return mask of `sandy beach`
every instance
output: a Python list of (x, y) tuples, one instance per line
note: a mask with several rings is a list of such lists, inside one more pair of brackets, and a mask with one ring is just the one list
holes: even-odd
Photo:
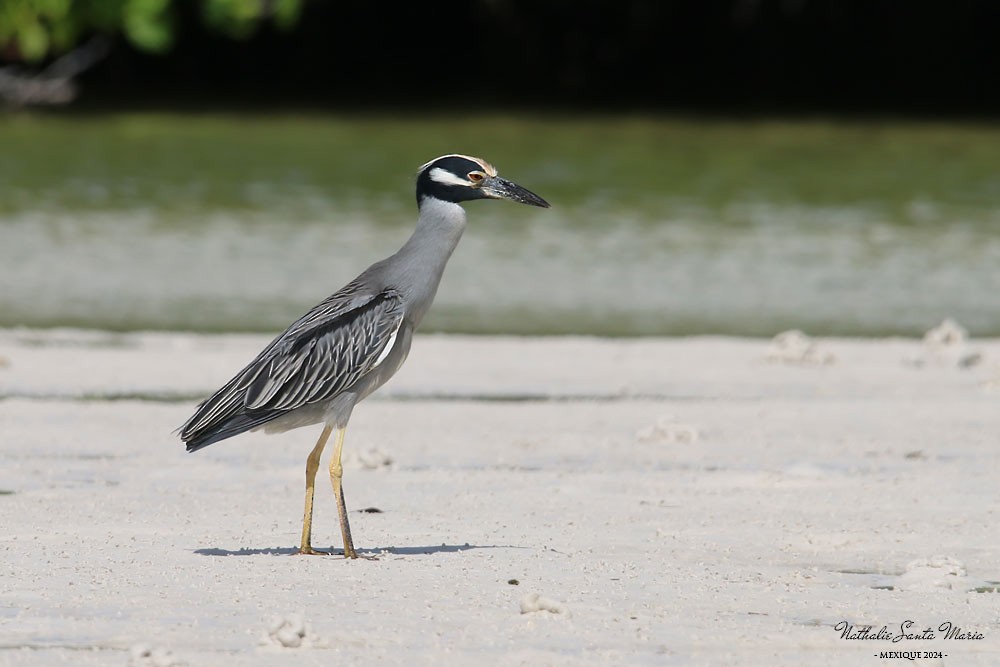
[[(319, 427), (278, 435), (248, 434), (189, 455), (173, 432), (203, 398), (245, 364), (269, 339), (250, 335), (122, 334), (68, 330), (0, 330), (0, 550), (0, 665), (819, 665), (1000, 665), (1000, 493), (1000, 340), (898, 340), (682, 338), (646, 339), (419, 337), (401, 374), (356, 410), (347, 434), (345, 486), (356, 546), (373, 560), (294, 556), (301, 527), (304, 464)], [(340, 547), (335, 503), (325, 480), (318, 493), (313, 545)]]

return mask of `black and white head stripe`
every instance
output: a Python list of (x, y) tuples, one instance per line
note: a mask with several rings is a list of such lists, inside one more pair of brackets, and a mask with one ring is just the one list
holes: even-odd
[(486, 198), (484, 194), (478, 190), (479, 181), (470, 179), (468, 175), (477, 173), (486, 178), (496, 177), (498, 171), (483, 159), (459, 154), (452, 154), (439, 157), (421, 166), (418, 172), (417, 183), (417, 202), (428, 196), (446, 201), (455, 202)]
[(445, 202), (458, 203), (478, 199), (503, 199), (529, 205), (547, 208), (549, 204), (543, 199), (523, 187), (499, 177), (497, 171), (492, 165), (481, 159), (459, 154), (452, 154), (440, 157), (427, 163), (420, 168), (417, 178), (416, 193), (418, 204), (429, 198)]
[(439, 157), (424, 164), (418, 169), (418, 173), (423, 172), (432, 166), (438, 168), (447, 169), (455, 173), (456, 165), (459, 170), (466, 169), (461, 173), (466, 174), (472, 170), (477, 170), (482, 171), (489, 176), (496, 176), (498, 173), (495, 167), (484, 160), (471, 156), (459, 154), (451, 154)]

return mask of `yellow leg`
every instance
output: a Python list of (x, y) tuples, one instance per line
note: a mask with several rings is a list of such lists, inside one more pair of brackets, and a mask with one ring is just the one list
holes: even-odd
[(330, 475), (334, 493), (337, 503), (343, 537), (345, 558), (353, 559), (358, 557), (353, 545), (342, 486), (343, 469), (341, 459), (345, 432), (345, 428), (338, 428), (335, 441), (335, 447), (330, 464)]
[[(311, 527), (313, 511), (314, 483), (323, 450), (332, 431), (332, 426), (326, 425), (314, 448), (307, 459), (305, 504), (300, 554), (319, 555), (329, 555), (325, 552), (314, 550), (311, 546)], [(342, 429), (340, 437), (342, 440)]]

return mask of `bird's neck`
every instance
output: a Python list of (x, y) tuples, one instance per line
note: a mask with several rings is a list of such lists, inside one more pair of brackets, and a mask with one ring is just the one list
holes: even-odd
[(420, 203), (418, 221), (414, 232), (398, 253), (402, 255), (414, 255), (435, 263), (439, 262), (444, 265), (457, 245), (466, 226), (466, 214), (462, 207), (455, 203), (443, 201), (432, 197), (425, 197)]
[(394, 263), (397, 275), (392, 276), (396, 284), (410, 293), (410, 316), (416, 326), (422, 319), (434, 298), (447, 262), (460, 240), (466, 225), (466, 214), (460, 205), (426, 196), (420, 203), (418, 223), (412, 235), (396, 254)]

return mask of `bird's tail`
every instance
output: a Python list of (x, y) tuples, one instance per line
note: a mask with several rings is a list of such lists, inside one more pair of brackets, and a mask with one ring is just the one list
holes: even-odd
[(180, 439), (184, 441), (188, 452), (196, 451), (216, 442), (238, 435), (262, 425), (280, 416), (281, 412), (273, 410), (248, 410), (241, 395), (233, 390), (234, 382), (230, 382), (199, 406), (195, 413), (179, 429)]
[(244, 414), (236, 415), (221, 422), (208, 429), (202, 429), (188, 433), (182, 429), (180, 434), (188, 452), (193, 452), (225, 439), (235, 436), (253, 429), (271, 420), (274, 416)]

